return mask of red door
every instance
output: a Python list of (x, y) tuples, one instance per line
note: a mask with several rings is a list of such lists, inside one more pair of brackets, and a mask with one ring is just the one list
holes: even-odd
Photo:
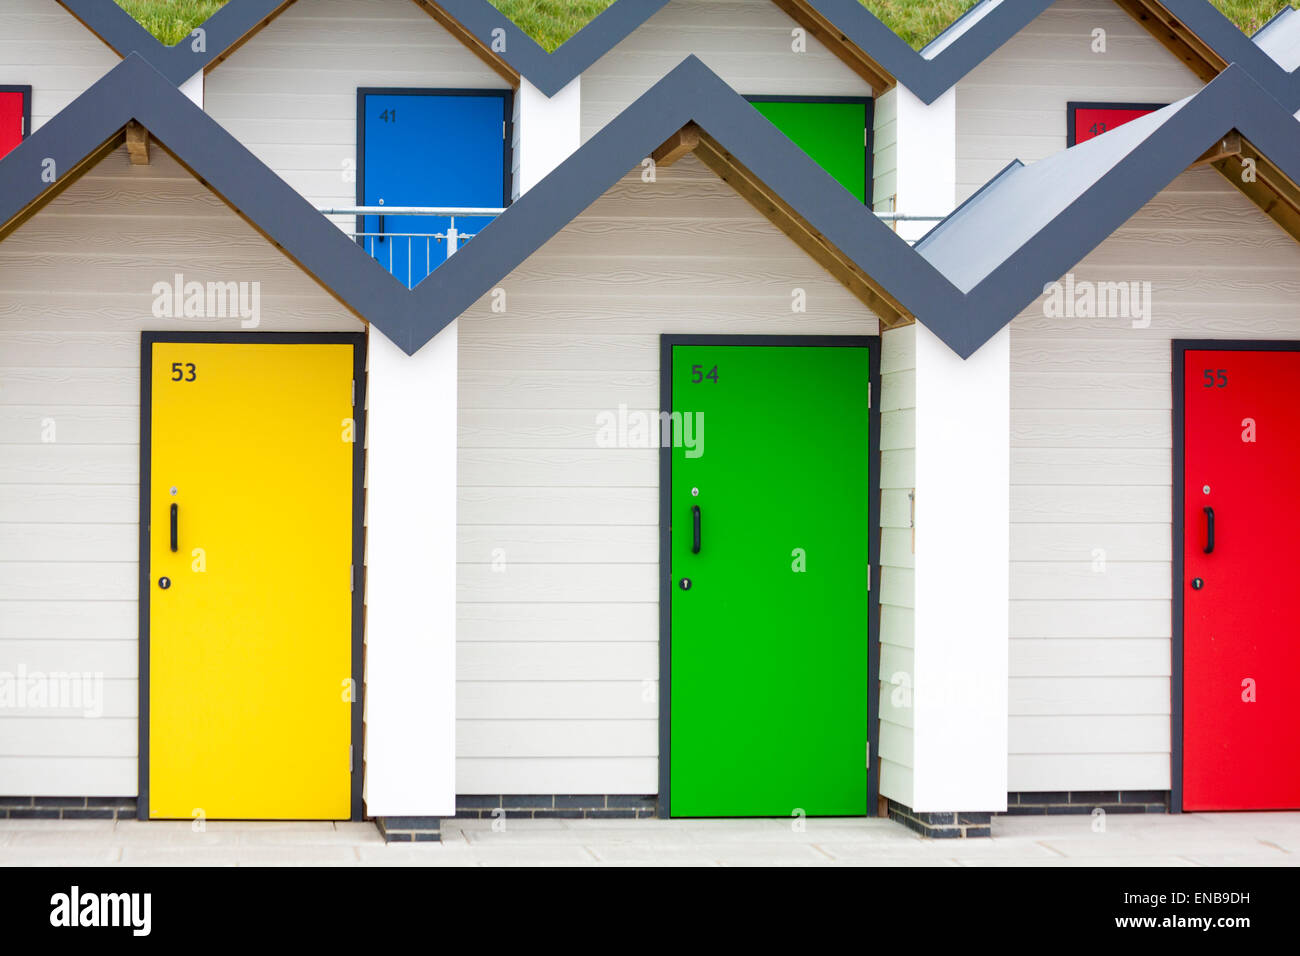
[(22, 141), (25, 132), (26, 92), (15, 90), (0, 90), (0, 157), (4, 156)]
[(1183, 805), (1186, 810), (1300, 809), (1300, 351), (1189, 350), (1184, 353), (1185, 449), (1183, 527)]
[(1108, 131), (1161, 108), (1157, 105), (1087, 104), (1071, 104), (1070, 117), (1071, 126), (1069, 132), (1068, 145), (1073, 146), (1098, 136)]

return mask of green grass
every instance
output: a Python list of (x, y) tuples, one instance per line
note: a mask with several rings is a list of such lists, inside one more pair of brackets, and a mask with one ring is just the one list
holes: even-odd
[(227, 0), (114, 0), (125, 10), (163, 43), (169, 46), (174, 45), (187, 37), (194, 27), (202, 23), (224, 4)]
[[(494, 5), (514, 21), (548, 51), (553, 51), (610, 5), (615, 0), (490, 0)], [(977, 0), (858, 0), (916, 49), (920, 49)], [(190, 31), (224, 4), (225, 0), (115, 0), (165, 44), (173, 45), (186, 37)], [(1247, 33), (1253, 33), (1286, 4), (1289, 0), (1211, 0), (1221, 11)]]

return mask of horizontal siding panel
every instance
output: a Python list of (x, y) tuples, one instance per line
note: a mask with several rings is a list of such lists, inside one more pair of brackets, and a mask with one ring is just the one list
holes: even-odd
[(80, 717), (5, 717), (0, 720), (0, 757), (136, 757), (138, 731), (135, 719), (113, 718), (88, 719)]
[(5, 780), (5, 790), (17, 795), (67, 796), (72, 797), (91, 796), (95, 797), (136, 796), (138, 792), (137, 758), (133, 754), (125, 757), (64, 757), (56, 756), (14, 757), (0, 756), (0, 780)]
[(555, 602), (582, 601), (595, 593), (610, 603), (654, 601), (658, 592), (658, 564), (506, 564), (495, 569), (489, 564), (460, 564), (457, 574), (458, 599), (474, 602)]
[(478, 757), (657, 757), (658, 747), (657, 723), (653, 720), (555, 720), (543, 721), (494, 719), (490, 720), (458, 719), (457, 724), (457, 752)]
[(1157, 753), (1170, 751), (1170, 722), (1167, 716), (1146, 716), (1083, 717), (1057, 716), (1011, 717), (1009, 723), (1009, 754), (1036, 754)]
[(1172, 513), (1172, 491), (1168, 485), (1160, 487), (1142, 486), (1117, 487), (1080, 485), (1038, 486), (1017, 486), (1013, 484), (1011, 495), (1013, 521), (1017, 523), (1051, 522), (1066, 523), (1122, 524), (1127, 523), (1145, 524), (1170, 522)]
[(650, 795), (658, 792), (658, 757), (617, 757), (591, 758), (467, 757), (461, 754), (456, 761), (457, 793), (472, 794), (569, 793)]
[(1044, 600), (1017, 600), (1010, 603), (1010, 630), (1012, 638), (1117, 638), (1169, 637), (1171, 629), (1171, 601), (1165, 600), (1141, 600), (1107, 601), (1102, 608), (1091, 602), (1075, 602)]
[(1010, 588), (1012, 600), (1032, 600), (1055, 599), (1094, 601), (1160, 599), (1168, 598), (1171, 587), (1171, 572), (1169, 564), (1108, 561), (1104, 565), (1087, 562), (1067, 563), (1061, 562), (1043, 563), (1012, 562)]
[(553, 486), (588, 487), (647, 487), (657, 485), (660, 448), (596, 448), (591, 450), (521, 447), (496, 447), (486, 448), (461, 446), (457, 462), (459, 482), (462, 487)]
[[(567, 409), (591, 407), (593, 396), (601, 396), (595, 407), (616, 409), (620, 403), (643, 408), (658, 408), (659, 374), (657, 370), (627, 372), (566, 370), (552, 372), (527, 369), (491, 369), (461, 368), (458, 382), (459, 408), (463, 411), (490, 409)], [(485, 321), (481, 324), (486, 328), (491, 324)], [(532, 331), (538, 331), (534, 322)]]
[(96, 407), (57, 405), (47, 406), (0, 406), (0, 444), (31, 444), (52, 443), (46, 436), (53, 434), (53, 441), (68, 444), (139, 444), (139, 405), (131, 406), (112, 406)]
[[(462, 666), (468, 643), (507, 644), (536, 641), (543, 646), (538, 653), (544, 654), (546, 645), (555, 642), (635, 643), (642, 642), (654, 643), (658, 641), (659, 611), (657, 603), (512, 603), (475, 603), (460, 601), (457, 608), (457, 638), (460, 643), (458, 670), (464, 679), (470, 679)], [(646, 676), (638, 673), (635, 680)]]
[(1171, 527), (1167, 524), (1074, 524), (1014, 523), (1011, 527), (1011, 548), (1012, 560), (1019, 563), (1042, 562), (1087, 562), (1090, 570), (1095, 566), (1109, 570), (1112, 562), (1170, 562), (1172, 558)]
[(0, 522), (38, 522), (56, 524), (113, 523), (134, 523), (138, 521), (139, 507), (138, 487), (128, 485), (51, 485), (9, 484), (0, 489)]
[(1164, 486), (1170, 483), (1172, 472), (1172, 453), (1168, 446), (1147, 448), (1048, 447), (1014, 447), (1011, 454), (1013, 482), (1018, 485)]
[(561, 525), (574, 524), (609, 526), (658, 525), (658, 488), (467, 488), (461, 487), (459, 495), (459, 516), (461, 524), (478, 525), (516, 525), (530, 523)]
[(638, 681), (576, 681), (494, 682), (460, 681), (457, 688), (457, 718), (463, 720), (656, 720), (658, 716), (658, 685), (656, 680)]
[(1164, 677), (1046, 678), (1021, 677), (1017, 675), (1010, 680), (1010, 713), (1014, 716), (1049, 716), (1168, 715), (1170, 711), (1170, 681)]
[[(75, 674), (64, 677), (43, 674), (38, 692), (29, 682), (23, 694), (21, 708), (15, 698), (12, 706), (6, 706), (0, 719), (21, 718), (64, 720), (68, 719), (95, 720), (109, 718), (125, 718), (134, 720), (138, 716), (139, 694), (138, 680), (132, 679), (97, 679), (93, 676), (87, 679)], [(34, 676), (29, 670), (24, 676), (30, 681)]]
[[(31, 637), (0, 641), (0, 672), (16, 673), (23, 668), (26, 672), (96, 674), (106, 679), (136, 679), (138, 674), (138, 643), (136, 639), (80, 638), (51, 639), (44, 634)], [(99, 605), (86, 603), (85, 615), (93, 615)], [(7, 603), (0, 605), (0, 610), (5, 608)]]
[(75, 640), (134, 641), (138, 633), (136, 600), (97, 601), (92, 605), (66, 597), (61, 600), (31, 601), (6, 601), (0, 608), (0, 649), (7, 641), (40, 640)]
[(1172, 440), (1172, 427), (1169, 413), (1161, 410), (1092, 410), (1085, 415), (1073, 410), (1039, 409), (1013, 409), (1011, 413), (1012, 447), (1027, 445), (1059, 447), (1141, 448), (1168, 447)]
[(129, 600), (138, 594), (138, 566), (135, 562), (10, 561), (0, 564), (0, 600), (57, 600), (72, 594), (85, 601), (106, 601)]
[(1171, 673), (1171, 642), (1166, 639), (1082, 639), (1054, 638), (1050, 639), (1017, 639), (1010, 642), (1011, 671), (1019, 678), (1042, 677), (1168, 677)]
[(1147, 754), (1125, 753), (1010, 755), (1008, 762), (1008, 790), (1016, 792), (1079, 790), (1168, 790), (1170, 786), (1170, 755), (1165, 752)]
[(458, 680), (465, 681), (643, 681), (658, 679), (658, 643), (622, 641), (596, 642), (525, 641), (505, 642), (472, 641), (459, 643), (457, 656)]
[[(76, 369), (13, 367), (0, 366), (0, 405), (139, 405), (140, 395), (139, 370), (134, 368)], [(51, 322), (46, 310), (42, 310), (42, 324), (44, 328), (62, 327)], [(83, 317), (85, 313), (80, 308), (68, 310), (70, 317)], [(10, 324), (0, 307), (0, 329)], [(101, 316), (94, 315), (92, 321), (101, 322)], [(11, 360), (7, 352), (2, 361)], [(30, 311), (22, 309), (29, 320)]]
[(913, 776), (911, 768), (883, 758), (879, 761), (880, 773), (880, 794), (901, 803), (906, 806), (912, 806), (915, 802), (913, 796)]
[(904, 727), (891, 722), (882, 721), (880, 725), (879, 748), (879, 756), (897, 765), (911, 768), (914, 764), (913, 745), (913, 735), (910, 727)]
[(882, 649), (886, 645), (910, 648), (914, 646), (914, 636), (915, 632), (914, 611), (910, 606), (888, 605), (880, 608), (880, 638)]
[(485, 528), (463, 525), (458, 528), (458, 558), (462, 565), (476, 563), (503, 569), (497, 573), (508, 575), (512, 566), (536, 564), (558, 566), (570, 566), (596, 563), (658, 565), (659, 531), (657, 527), (639, 526), (616, 528), (578, 526), (494, 526)]
[(100, 445), (47, 443), (10, 445), (5, 448), (4, 458), (0, 460), (0, 484), (129, 486), (137, 488), (139, 481), (139, 444)]

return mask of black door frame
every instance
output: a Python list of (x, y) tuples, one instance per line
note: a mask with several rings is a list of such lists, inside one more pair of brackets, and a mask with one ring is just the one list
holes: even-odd
[(1173, 473), (1172, 556), (1172, 615), (1171, 634), (1172, 656), (1171, 697), (1171, 781), (1170, 812), (1183, 812), (1184, 703), (1185, 571), (1184, 557), (1185, 537), (1185, 454), (1186, 420), (1185, 395), (1186, 382), (1184, 370), (1186, 353), (1192, 351), (1300, 352), (1300, 340), (1255, 340), (1173, 339), (1172, 344)]
[(352, 471), (352, 560), (354, 571), (350, 616), (351, 633), (352, 707), (350, 718), (350, 744), (353, 756), (351, 772), (350, 820), (363, 820), (364, 738), (363, 731), (364, 697), (364, 486), (367, 335), (363, 333), (219, 332), (172, 332), (146, 331), (141, 334), (140, 376), (141, 380), (140, 431), (138, 630), (139, 657), (138, 784), (137, 819), (149, 821), (150, 637), (149, 602), (152, 577), (151, 560), (150, 511), (153, 344), (183, 342), (237, 344), (349, 344), (353, 346), (353, 379), (355, 386), (353, 417), (355, 425)]
[[(871, 403), (868, 425), (869, 483), (868, 494), (869, 564), (867, 717), (868, 721), (867, 800), (866, 816), (878, 816), (879, 656), (880, 526), (880, 335), (660, 334), (660, 413), (672, 412), (672, 349), (678, 345), (720, 345), (786, 347), (848, 347), (869, 349), (869, 384)], [(672, 448), (659, 441), (659, 592), (659, 735), (657, 816), (664, 818), (671, 816), (671, 605), (673, 592), (671, 576)]]
[(1146, 110), (1153, 112), (1168, 106), (1168, 103), (1101, 102), (1094, 101), (1070, 101), (1066, 103), (1067, 133), (1067, 148), (1077, 145), (1076, 126), (1076, 116), (1078, 111), (1082, 109)]
[(0, 84), (0, 92), (19, 93), (22, 97), (22, 122), (23, 126), (20, 138), (20, 144), (31, 135), (31, 112), (33, 89), (32, 85), (24, 85)]

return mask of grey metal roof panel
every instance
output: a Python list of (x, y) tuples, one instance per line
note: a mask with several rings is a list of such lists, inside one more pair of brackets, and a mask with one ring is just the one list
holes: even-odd
[(942, 271), (964, 292), (971, 290), (1016, 249), (1028, 241), (1188, 103), (1191, 97), (1129, 122), (1102, 135), (1034, 163), (1013, 165), (993, 180), (965, 205), (919, 241), (915, 248)]
[(1300, 10), (1287, 5), (1281, 10), (1253, 36), (1252, 40), (1284, 70), (1290, 72), (1300, 68)]

